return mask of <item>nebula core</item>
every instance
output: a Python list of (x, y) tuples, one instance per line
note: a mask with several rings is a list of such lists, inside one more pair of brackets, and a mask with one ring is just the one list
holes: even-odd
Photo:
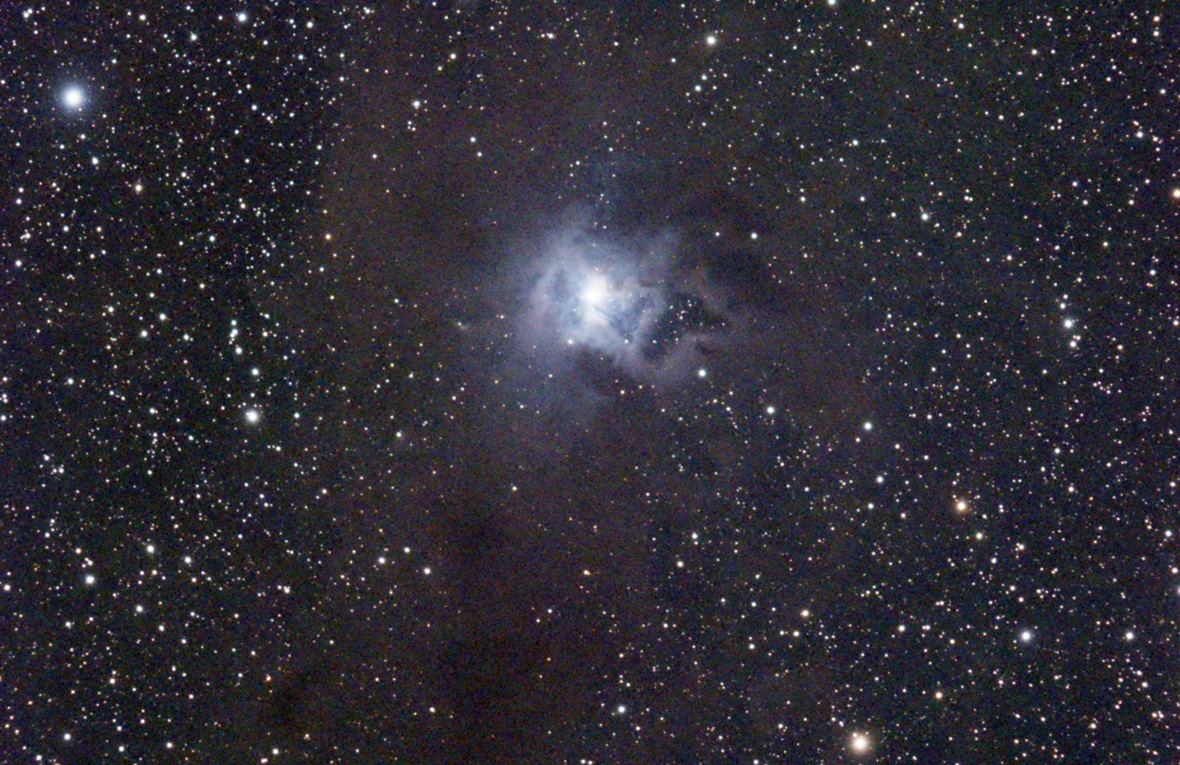
[(544, 357), (589, 353), (601, 357), (637, 381), (658, 385), (674, 384), (698, 373), (699, 367), (723, 347), (733, 324), (707, 279), (685, 265), (684, 238), (670, 228), (648, 233), (616, 234), (585, 212), (565, 215), (562, 223), (542, 236), (535, 247), (525, 248), (528, 260), (519, 264), (525, 298), (518, 320), (519, 350)]

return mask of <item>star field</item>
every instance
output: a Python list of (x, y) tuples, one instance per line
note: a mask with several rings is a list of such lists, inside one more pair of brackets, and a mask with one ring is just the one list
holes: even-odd
[(0, 149), (7, 180), (0, 192), (0, 597), (7, 629), (0, 645), (0, 761), (18, 763), (399, 763), (662, 764), (1167, 762), (1180, 747), (1177, 358), (1180, 197), (1175, 23), (1166, 4), (1035, 3), (1009, 7), (850, 0), (786, 2), (443, 2), (166, 4), (50, 3), (5, 6), (0, 54)]

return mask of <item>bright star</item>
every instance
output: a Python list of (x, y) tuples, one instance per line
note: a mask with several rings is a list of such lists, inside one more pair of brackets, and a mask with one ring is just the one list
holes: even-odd
[(608, 294), (608, 287), (605, 279), (599, 276), (595, 276), (590, 278), (583, 290), (581, 296), (583, 301), (588, 305), (595, 307), (601, 304)]
[(70, 86), (64, 90), (61, 97), (64, 105), (70, 109), (80, 109), (85, 101), (85, 94), (81, 87), (75, 86)]
[(256, 409), (253, 408), (245, 410), (244, 417), (247, 423), (252, 425), (257, 424), (260, 420), (260, 412)]
[(868, 735), (864, 733), (857, 732), (852, 734), (849, 740), (849, 747), (854, 754), (866, 754), (872, 749), (872, 742)]

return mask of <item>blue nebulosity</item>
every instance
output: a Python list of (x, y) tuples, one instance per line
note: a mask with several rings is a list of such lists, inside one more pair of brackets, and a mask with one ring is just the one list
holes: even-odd
[(722, 340), (729, 325), (724, 315), (709, 307), (708, 287), (691, 284), (685, 267), (682, 239), (667, 232), (650, 236), (612, 236), (609, 229), (595, 228), (580, 220), (550, 233), (521, 268), (532, 274), (521, 333), (529, 348), (553, 353), (587, 351), (601, 354), (634, 378), (667, 385), (686, 379), (692, 361), (701, 357), (701, 340)]

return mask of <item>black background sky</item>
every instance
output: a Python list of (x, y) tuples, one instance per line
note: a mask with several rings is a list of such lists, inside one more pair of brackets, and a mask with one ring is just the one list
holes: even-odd
[(828, 763), (1167, 762), (1180, 747), (1177, 629), (1177, 223), (1180, 218), (1175, 21), (1164, 3), (701, 2), (470, 2), (426, 3), (43, 3), (0, 8), (0, 441), (1, 761), (17, 763)]

